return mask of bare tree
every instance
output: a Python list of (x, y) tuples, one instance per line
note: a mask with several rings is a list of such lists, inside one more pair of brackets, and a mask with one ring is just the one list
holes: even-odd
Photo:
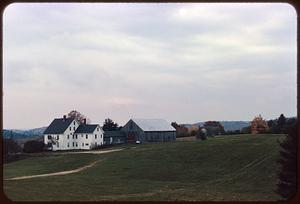
[(89, 118), (88, 118), (84, 115), (79, 112), (80, 111), (73, 110), (71, 111), (67, 114), (67, 115), (68, 118), (72, 118), (77, 120), (79, 123), (83, 124), (85, 121), (87, 125), (88, 124), (91, 122)]

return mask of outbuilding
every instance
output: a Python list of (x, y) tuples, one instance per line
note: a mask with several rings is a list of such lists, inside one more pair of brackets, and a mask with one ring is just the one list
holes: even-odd
[(127, 142), (134, 142), (138, 141), (143, 142), (156, 142), (171, 141), (175, 141), (176, 139), (176, 128), (172, 127), (170, 123), (163, 119), (130, 119), (122, 129), (121, 131), (125, 132), (127, 140)]
[(118, 130), (114, 130), (116, 131), (105, 131), (104, 134), (104, 145), (120, 144), (125, 143), (126, 143), (126, 137), (125, 132)]

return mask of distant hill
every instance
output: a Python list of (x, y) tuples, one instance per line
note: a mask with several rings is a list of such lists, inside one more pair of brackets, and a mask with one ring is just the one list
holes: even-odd
[(249, 121), (220, 121), (220, 122), (223, 126), (225, 130), (225, 131), (229, 131), (240, 130), (243, 128), (251, 125), (251, 122)]
[(43, 135), (43, 133), (47, 127), (39, 127), (41, 128), (37, 128), (26, 130), (10, 129), (12, 130), (4, 129), (3, 132), (3, 137), (6, 138), (10, 138), (12, 135), (12, 137), (17, 139), (22, 138), (26, 138), (39, 136)]
[[(250, 121), (219, 121), (224, 127), (225, 131), (228, 131), (241, 130), (241, 129), (250, 125)], [(183, 125), (187, 128), (191, 128), (193, 124), (181, 124)], [(203, 126), (204, 122), (196, 122), (198, 123), (193, 123), (201, 126)]]
[(26, 136), (24, 135), (20, 133), (19, 133), (9, 130), (4, 129), (3, 132), (3, 137), (6, 138), (11, 138), (9, 137), (17, 138), (21, 138)]

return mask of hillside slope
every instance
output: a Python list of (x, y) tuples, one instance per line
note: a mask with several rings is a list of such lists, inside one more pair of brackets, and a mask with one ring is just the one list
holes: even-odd
[[(223, 126), (225, 131), (230, 131), (241, 130), (241, 129), (250, 125), (250, 121), (219, 121)], [(181, 124), (183, 125), (187, 128), (191, 128), (193, 124)], [(196, 122), (198, 123), (193, 123), (198, 125), (200, 126), (203, 126), (205, 122)]]
[(4, 138), (10, 138), (11, 136), (15, 139), (20, 139), (34, 137), (38, 136), (42, 136), (43, 134), (43, 133), (47, 127), (39, 127), (41, 128), (37, 128), (25, 130), (11, 129), (12, 130), (4, 129), (3, 130), (3, 134)]
[[(77, 174), (61, 176), (14, 181), (4, 181), (4, 189), (7, 196), (12, 200), (69, 201), (129, 200), (131, 201), (138, 200), (166, 201), (175, 200), (241, 200), (254, 201), (277, 200), (278, 196), (274, 192), (276, 185), (277, 160), (279, 147), (277, 140), (282, 139), (283, 135), (237, 135), (235, 136), (221, 136), (202, 141), (156, 143), (137, 145), (125, 145), (128, 149), (118, 152), (90, 157), (89, 161), (101, 159), (101, 161), (94, 166)], [(43, 169), (43, 173), (51, 173), (59, 167), (65, 170), (69, 170), (70, 163), (79, 162), (85, 163), (85, 157), (81, 156), (71, 161), (66, 157), (64, 163), (62, 156), (56, 160), (55, 156), (30, 158), (30, 162), (18, 161), (4, 166), (4, 176), (14, 177), (22, 175), (22, 169), (27, 169), (26, 174), (37, 174), (39, 169)], [(42, 162), (41, 160), (49, 161), (50, 157), (52, 162)]]

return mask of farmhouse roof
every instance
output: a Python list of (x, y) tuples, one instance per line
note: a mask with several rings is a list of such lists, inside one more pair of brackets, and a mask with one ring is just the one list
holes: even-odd
[(74, 119), (70, 118), (58, 118), (54, 119), (44, 132), (44, 134), (60, 134), (65, 133), (63, 132), (67, 129)]
[(75, 133), (93, 133), (94, 131), (98, 125), (96, 124), (82, 124), (76, 129)]
[(176, 129), (169, 124), (166, 120), (162, 119), (139, 119), (135, 118), (131, 120), (133, 121), (144, 131), (176, 131)]

